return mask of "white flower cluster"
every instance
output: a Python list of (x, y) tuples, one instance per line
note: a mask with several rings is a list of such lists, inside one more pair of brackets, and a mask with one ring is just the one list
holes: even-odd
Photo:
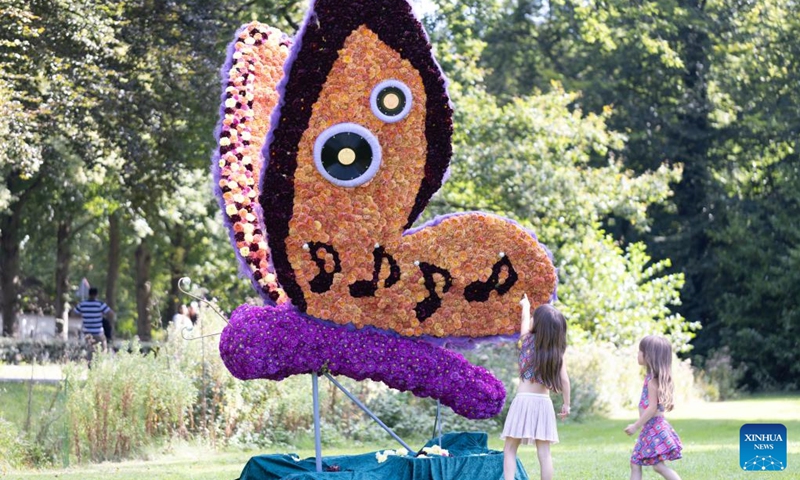
[(396, 450), (385, 450), (382, 452), (376, 452), (376, 458), (378, 463), (382, 463), (386, 461), (388, 457), (393, 455), (400, 456), (406, 456), (409, 452), (405, 448), (401, 448)]

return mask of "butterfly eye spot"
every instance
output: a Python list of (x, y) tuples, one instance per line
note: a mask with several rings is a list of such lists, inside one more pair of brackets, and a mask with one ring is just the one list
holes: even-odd
[(366, 183), (378, 172), (381, 162), (381, 149), (379, 141), (372, 132), (360, 125), (352, 123), (341, 123), (324, 130), (316, 139), (313, 152), (315, 165), (319, 173), (332, 184), (343, 187), (355, 187)]
[(370, 96), (370, 104), (373, 114), (381, 120), (387, 123), (392, 123), (400, 121), (407, 116), (412, 105), (412, 96), (410, 88), (402, 82), (398, 80), (391, 79), (383, 81), (376, 85), (373, 89)]

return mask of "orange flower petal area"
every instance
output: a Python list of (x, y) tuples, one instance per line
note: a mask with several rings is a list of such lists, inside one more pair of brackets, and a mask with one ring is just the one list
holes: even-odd
[[(287, 241), (287, 255), (306, 298), (308, 314), (342, 324), (351, 323), (358, 327), (371, 325), (409, 336), (429, 335), (438, 337), (453, 336), (482, 337), (517, 333), (519, 323), (519, 300), (526, 292), (534, 306), (548, 302), (556, 284), (555, 269), (541, 246), (522, 228), (499, 217), (476, 213), (453, 216), (410, 235), (402, 236), (403, 226), (412, 207), (424, 172), (427, 144), (425, 138), (425, 92), (420, 75), (396, 52), (383, 43), (372, 31), (362, 26), (348, 38), (313, 108), (309, 125), (299, 145), (295, 185), (294, 209)], [(338, 187), (325, 180), (314, 167), (313, 142), (327, 127), (344, 122), (358, 123), (372, 132), (379, 140), (383, 153), (382, 165), (376, 176), (364, 185), (353, 188)], [(402, 81), (413, 92), (412, 108), (407, 117), (396, 123), (385, 123), (374, 116), (370, 110), (369, 95), (374, 86), (387, 78)], [(503, 295), (493, 290), (486, 301), (467, 301), (464, 295), (468, 284), (489, 279), (496, 262), (507, 256), (519, 276), (512, 288)], [(386, 289), (385, 282), (391, 272), (387, 261), (383, 261), (378, 275), (380, 287), (373, 296), (352, 297), (350, 287), (356, 281), (373, 279), (375, 243), (392, 256), (401, 272), (400, 280)], [(316, 262), (325, 259), (324, 271), (333, 272), (333, 256), (323, 251), (308, 251), (303, 246), (314, 242), (329, 244), (338, 252), (342, 270), (334, 275), (330, 289), (320, 294), (311, 292), (310, 282), (321, 271)], [(448, 271), (453, 279), (448, 289), (443, 275), (433, 274), (434, 289), (442, 304), (429, 316), (420, 322), (415, 311), (418, 303), (433, 295), (426, 283), (419, 263), (427, 263)], [(510, 275), (507, 269), (500, 271), (498, 283), (502, 284)]]
[(232, 55), (228, 60), (231, 65), (224, 83), (224, 111), (219, 140), (219, 161), (214, 166), (219, 179), (218, 183), (224, 204), (224, 214), (229, 217), (235, 243), (236, 253), (253, 273), (253, 277), (265, 294), (278, 303), (288, 302), (288, 297), (279, 286), (275, 274), (269, 270), (269, 253), (265, 231), (258, 213), (259, 179), (263, 162), (261, 151), (270, 125), (271, 113), (280, 99), (276, 87), (283, 74), (283, 66), (289, 53), (288, 43), (285, 36), (278, 30), (257, 22), (253, 22), (243, 27), (235, 42)]

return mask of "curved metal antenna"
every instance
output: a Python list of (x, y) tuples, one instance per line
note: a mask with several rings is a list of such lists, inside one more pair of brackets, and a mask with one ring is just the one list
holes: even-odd
[(207, 338), (216, 336), (221, 335), (222, 332), (220, 332), (192, 337), (187, 336), (187, 332), (193, 332), (193, 326), (188, 326), (181, 329), (181, 337), (185, 340), (189, 341), (198, 340), (203, 338)]
[[(226, 324), (229, 323), (227, 318), (218, 310), (216, 306), (207, 300), (192, 293), (188, 291), (189, 285), (191, 283), (191, 279), (188, 277), (183, 277), (178, 280), (177, 285), (180, 291), (186, 295), (209, 306), (218, 316), (224, 320)], [(184, 289), (184, 281), (188, 285)], [(195, 337), (198, 338), (203, 338), (201, 337)]]

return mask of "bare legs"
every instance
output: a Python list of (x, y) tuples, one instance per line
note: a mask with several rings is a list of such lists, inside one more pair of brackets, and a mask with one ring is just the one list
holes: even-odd
[[(653, 469), (660, 475), (664, 478), (668, 480), (681, 480), (681, 478), (675, 471), (669, 468), (665, 463), (661, 462), (653, 465)], [(631, 473), (630, 480), (642, 480), (642, 467), (643, 466), (631, 463)]]
[(516, 454), (521, 441), (521, 439), (516, 438), (506, 437), (505, 442), (504, 449), (503, 472), (503, 476), (504, 480), (513, 480), (516, 472)]
[(663, 462), (653, 465), (654, 470), (667, 480), (681, 480), (680, 476), (676, 472), (670, 468)]
[[(503, 475), (504, 480), (513, 480), (516, 472), (516, 456), (521, 440), (516, 438), (507, 437), (505, 440), (504, 450)], [(550, 447), (550, 442), (544, 441), (536, 440), (537, 454), (540, 466), (541, 480), (552, 480), (553, 476), (553, 468)]]
[(536, 440), (537, 454), (540, 466), (541, 476), (541, 480), (552, 480), (553, 476), (553, 468), (549, 441)]

